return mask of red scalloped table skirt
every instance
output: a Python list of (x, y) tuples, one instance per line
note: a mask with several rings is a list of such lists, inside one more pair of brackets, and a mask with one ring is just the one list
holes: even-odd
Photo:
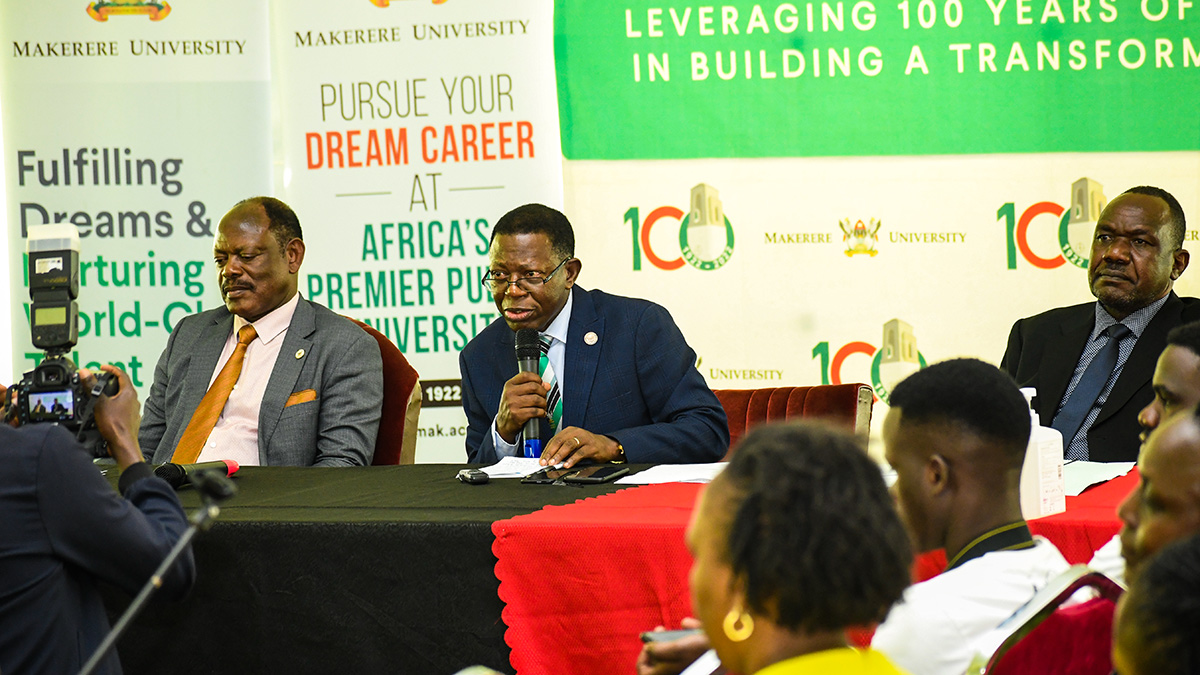
[[(520, 675), (607, 675), (632, 672), (640, 646), (637, 634), (658, 625), (674, 627), (691, 612), (687, 578), (691, 562), (683, 536), (700, 484), (667, 484), (636, 487), (562, 506), (549, 506), (537, 512), (494, 523), (496, 568), (512, 665)], [(1071, 564), (1085, 562), (1120, 529), (1115, 507), (1137, 483), (1137, 470), (1067, 500), (1067, 512), (1030, 522), (1032, 531), (1054, 542)], [(941, 551), (920, 556), (914, 568), (914, 578), (921, 581), (938, 573), (946, 563)], [(870, 633), (855, 633), (860, 641)]]

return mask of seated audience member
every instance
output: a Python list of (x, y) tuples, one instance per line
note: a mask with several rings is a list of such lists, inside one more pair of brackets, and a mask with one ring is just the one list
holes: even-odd
[(1021, 514), (1019, 491), (1020, 474), (1031, 427), (1029, 408), (1011, 378), (993, 366), (971, 358), (937, 363), (906, 378), (894, 388), (883, 427), (885, 456), (898, 475), (893, 489), (902, 516), (919, 553), (944, 548), (949, 562), (943, 574), (911, 587), (874, 634), (872, 646), (915, 675), (961, 675), (969, 665), (973, 641), (1001, 623), (1049, 581), (1067, 569), (1069, 565), (1052, 543), (1032, 536)]
[(1142, 430), (1140, 439), (1143, 444), (1149, 434), (1164, 421), (1181, 412), (1188, 411), (1200, 403), (1200, 320), (1174, 328), (1168, 335), (1166, 346), (1157, 361), (1152, 381), (1154, 398), (1137, 416)]
[(1200, 299), (1178, 297), (1172, 290), (1173, 283), (1187, 269), (1189, 254), (1183, 247), (1186, 225), (1183, 210), (1173, 195), (1157, 187), (1138, 186), (1116, 197), (1102, 210), (1094, 232), (1087, 281), (1097, 302), (1055, 309), (1016, 322), (1012, 328), (1001, 367), (1021, 385), (1037, 388), (1036, 409), (1041, 419), (1063, 433), (1065, 458), (1098, 461), (1134, 461), (1138, 451), (1138, 412), (1152, 400), (1151, 377), (1154, 361), (1162, 351), (1167, 333), (1179, 324), (1200, 319)]
[(1122, 675), (1193, 675), (1200, 672), (1200, 537), (1193, 536), (1169, 545), (1149, 562), (1119, 603), (1114, 634), (1113, 661), (1116, 671)]
[[(1149, 433), (1167, 420), (1182, 412), (1189, 412), (1200, 403), (1200, 322), (1192, 322), (1175, 328), (1168, 334), (1166, 347), (1158, 359), (1152, 382), (1155, 398), (1138, 414), (1138, 421), (1142, 428), (1141, 439), (1143, 446)], [(1098, 570), (1119, 583), (1124, 583), (1124, 561), (1121, 555), (1120, 538), (1118, 534), (1097, 551), (1089, 563), (1090, 567)]]
[[(576, 284), (583, 263), (574, 256), (574, 232), (564, 213), (539, 204), (527, 204), (505, 214), (494, 226), (489, 249), (489, 269), (484, 279), (502, 316), (469, 342), (460, 355), (464, 410), (468, 419), (466, 449), (469, 463), (492, 463), (505, 456), (522, 455), (522, 430), (528, 420), (540, 420), (541, 464), (565, 462), (568, 467), (580, 461), (661, 463), (718, 461), (730, 443), (725, 411), (695, 367), (697, 357), (666, 310), (652, 302), (585, 290)], [(541, 332), (544, 353), (542, 374), (518, 371), (514, 348), (516, 330), (535, 329)]]
[(1140, 483), (1118, 507), (1118, 515), (1123, 523), (1120, 535), (1122, 555), (1126, 562), (1125, 577), (1127, 583), (1133, 584), (1143, 564), (1169, 543), (1200, 532), (1200, 419), (1196, 408), (1185, 414), (1176, 415), (1152, 432), (1143, 447), (1139, 461)]
[(242, 465), (347, 466), (371, 465), (382, 406), (382, 361), (377, 342), (356, 324), (297, 294), (298, 274), (306, 252), (298, 217), (284, 202), (268, 197), (256, 197), (239, 202), (221, 219), (213, 251), (223, 306), (184, 318), (176, 325), (156, 367), (139, 439), (143, 452), (155, 462), (191, 463), (231, 458)]
[(811, 673), (900, 674), (885, 656), (875, 651), (849, 648), (845, 629), (880, 620), (908, 585), (912, 549), (877, 466), (849, 435), (810, 424), (762, 426), (747, 435), (725, 471), (717, 476), (700, 497), (686, 535), (694, 560), (690, 575), (692, 602), (704, 631), (726, 669), (745, 675), (795, 675)]
[[(962, 359), (938, 363), (914, 374), (895, 387), (883, 429), (885, 455), (899, 476), (893, 488), (902, 518), (920, 552), (944, 548), (950, 563), (944, 574), (911, 587), (876, 631), (872, 646), (915, 675), (961, 675), (969, 664), (975, 639), (999, 625), (1048, 581), (1069, 567), (1052, 543), (1032, 536), (1022, 518), (1019, 499), (1019, 478), (1031, 427), (1027, 404), (1011, 379), (995, 367), (978, 360)], [(702, 651), (695, 638), (645, 646), (642, 660), (665, 664), (690, 662)], [(638, 675), (666, 675), (681, 670), (666, 666), (640, 669)]]
[[(0, 424), (0, 446), (5, 450), (0, 469), (0, 671), (7, 675), (76, 673), (106, 637), (110, 625), (96, 584), (103, 580), (132, 594), (139, 591), (187, 529), (187, 520), (175, 492), (145, 464), (136, 440), (140, 413), (136, 391), (126, 374), (110, 366), (102, 367), (119, 378), (119, 392), (98, 402), (94, 416), (111, 454), (121, 468), (119, 497), (92, 463), (90, 453), (63, 428), (55, 424), (30, 424), (16, 429)], [(170, 598), (182, 597), (194, 580), (196, 568), (189, 548), (162, 579), (161, 589)], [(122, 672), (115, 650), (101, 662), (96, 672), (112, 675)]]

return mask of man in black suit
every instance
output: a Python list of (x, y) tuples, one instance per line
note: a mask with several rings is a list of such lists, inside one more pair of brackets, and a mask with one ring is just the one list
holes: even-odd
[(1200, 319), (1200, 299), (1177, 297), (1171, 287), (1188, 266), (1189, 253), (1182, 248), (1186, 227), (1183, 209), (1171, 194), (1157, 187), (1133, 187), (1110, 202), (1099, 216), (1093, 240), (1087, 278), (1097, 302), (1055, 309), (1015, 322), (1001, 366), (1023, 387), (1037, 387), (1036, 409), (1041, 419), (1064, 432), (1064, 450), (1067, 458), (1100, 461), (1136, 461), (1139, 447), (1138, 412), (1155, 398), (1150, 380), (1157, 360), (1165, 345), (1167, 332), (1183, 323)]

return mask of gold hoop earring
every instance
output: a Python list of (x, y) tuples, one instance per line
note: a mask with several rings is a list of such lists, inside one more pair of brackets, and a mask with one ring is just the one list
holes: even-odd
[(741, 642), (749, 638), (752, 634), (754, 630), (754, 622), (751, 615), (738, 609), (731, 609), (726, 615), (723, 622), (723, 630), (727, 638), (733, 642)]

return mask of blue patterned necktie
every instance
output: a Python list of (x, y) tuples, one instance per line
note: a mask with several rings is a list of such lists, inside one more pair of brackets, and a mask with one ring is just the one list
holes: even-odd
[[(1083, 374), (1067, 402), (1055, 417), (1050, 426), (1062, 432), (1064, 445), (1069, 449), (1100, 394), (1107, 384), (1116, 365), (1122, 340), (1131, 334), (1131, 330), (1122, 324), (1118, 323), (1111, 326), (1104, 331), (1109, 339), (1093, 359)], [(1069, 451), (1066, 456), (1068, 460), (1076, 459), (1087, 460), (1086, 453), (1076, 452), (1074, 457)]]

